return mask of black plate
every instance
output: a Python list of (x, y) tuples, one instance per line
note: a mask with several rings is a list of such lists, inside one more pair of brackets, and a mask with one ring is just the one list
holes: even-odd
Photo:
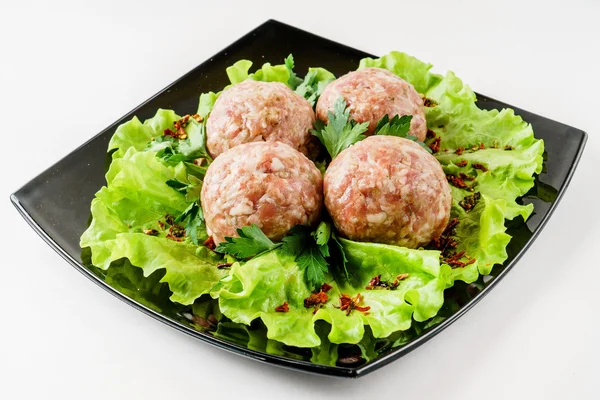
[[(371, 344), (372, 357), (360, 357), (356, 346), (339, 346), (339, 360), (335, 366), (318, 364), (310, 361), (310, 351), (281, 346), (275, 355), (248, 348), (248, 329), (225, 321), (204, 330), (189, 320), (191, 310), (168, 304), (168, 289), (158, 282), (160, 274), (141, 281), (141, 270), (123, 264), (111, 276), (88, 265), (89, 254), (79, 248), (79, 238), (88, 225), (90, 216), (90, 204), (96, 191), (105, 184), (104, 176), (107, 164), (106, 149), (110, 138), (117, 126), (136, 115), (142, 120), (153, 116), (158, 108), (172, 108), (181, 115), (195, 112), (199, 93), (219, 90), (228, 83), (225, 68), (240, 59), (250, 59), (258, 66), (266, 61), (277, 63), (291, 53), (295, 56), (297, 71), (306, 71), (309, 66), (323, 66), (338, 76), (357, 68), (360, 59), (371, 55), (278, 22), (270, 20), (249, 33), (160, 92), (35, 178), (11, 196), (11, 200), (26, 220), (53, 249), (86, 276), (117, 297), (153, 317), (177, 329), (223, 349), (261, 361), (289, 368), (321, 374), (349, 377), (358, 377), (381, 367), (413, 350), (447, 327), (486, 295), (514, 265), (531, 244), (547, 221), (567, 187), (583, 150), (587, 135), (581, 130), (556, 122), (478, 94), (478, 106), (487, 109), (513, 108), (516, 113), (532, 124), (537, 137), (545, 140), (547, 155), (545, 170), (538, 178), (537, 184), (523, 201), (535, 203), (535, 213), (526, 224), (521, 221), (511, 222), (508, 233), (514, 236), (509, 246), (509, 260), (502, 266), (495, 267), (492, 274), (471, 285), (459, 284), (446, 291), (447, 302), (441, 312), (445, 319), (433, 326), (417, 326), (396, 342), (381, 340)], [(255, 334), (262, 332), (259, 322), (248, 328)]]

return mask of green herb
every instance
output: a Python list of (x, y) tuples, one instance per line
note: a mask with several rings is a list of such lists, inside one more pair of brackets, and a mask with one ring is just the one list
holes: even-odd
[(304, 277), (308, 287), (318, 289), (325, 281), (325, 275), (328, 270), (328, 263), (325, 257), (329, 256), (329, 252), (326, 239), (327, 231), (331, 232), (328, 224), (321, 222), (316, 231), (312, 232), (309, 227), (298, 225), (293, 228), (287, 236), (282, 239), (283, 244), (282, 251), (287, 254), (291, 255), (294, 259), (300, 270), (304, 270)]
[(250, 226), (245, 226), (237, 230), (239, 237), (225, 237), (225, 242), (220, 243), (215, 250), (216, 252), (229, 254), (235, 257), (244, 259), (253, 257), (257, 255), (274, 249), (281, 246), (281, 243), (274, 243), (267, 237), (257, 225), (254, 224)]
[(183, 222), (187, 220), (185, 227), (186, 235), (191, 239), (193, 243), (197, 245), (199, 244), (198, 235), (198, 229), (204, 229), (204, 217), (202, 209), (199, 204), (197, 199), (196, 201), (192, 202), (184, 212), (173, 221), (177, 223)]
[(379, 120), (375, 129), (375, 135), (384, 135), (395, 136), (408, 139), (414, 141), (431, 154), (432, 150), (415, 136), (409, 134), (410, 128), (410, 124), (412, 120), (412, 115), (406, 115), (402, 116), (396, 115), (390, 120), (388, 115), (386, 114)]
[(309, 71), (306, 75), (303, 82), (295, 89), (296, 93), (302, 96), (313, 106), (323, 92), (326, 86), (335, 79), (335, 76), (330, 72), (323, 68), (318, 67), (316, 68), (309, 68)]
[(303, 81), (303, 80), (297, 76), (293, 69), (295, 65), (294, 63), (294, 59), (292, 54), (290, 54), (284, 61), (285, 66), (287, 69), (289, 73), (288, 86), (290, 86), (294, 91)]
[(318, 138), (325, 147), (332, 158), (335, 158), (340, 152), (366, 137), (363, 133), (368, 130), (368, 122), (358, 124), (349, 117), (350, 110), (346, 106), (346, 102), (341, 96), (334, 104), (334, 112), (329, 111), (328, 114), (329, 121), (327, 125), (317, 120), (315, 123), (315, 129), (310, 132)]

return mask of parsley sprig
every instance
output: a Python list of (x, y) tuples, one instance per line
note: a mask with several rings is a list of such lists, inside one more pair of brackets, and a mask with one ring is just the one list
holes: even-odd
[(412, 121), (412, 115), (406, 115), (402, 116), (396, 115), (391, 118), (386, 114), (377, 123), (375, 131), (375, 135), (384, 135), (395, 136), (408, 139), (414, 141), (430, 153), (432, 153), (431, 149), (417, 138), (416, 136), (409, 134), (411, 121)]
[[(280, 243), (275, 243), (266, 236), (257, 225), (246, 226), (237, 230), (239, 237), (226, 237), (224, 242), (218, 245), (215, 251), (228, 254), (241, 259), (248, 259), (272, 250), (280, 248), (281, 253), (293, 257), (300, 270), (304, 271), (304, 276), (307, 286), (313, 289), (318, 290), (326, 280), (326, 275), (329, 271), (331, 264), (339, 265), (348, 277), (346, 266), (347, 261), (342, 246), (335, 236), (329, 223), (323, 222), (313, 232), (310, 227), (298, 225), (293, 228), (288, 235), (284, 237)], [(335, 246), (335, 256), (342, 254), (338, 257), (334, 257), (329, 245)]]
[(250, 226), (246, 226), (237, 229), (238, 237), (225, 237), (225, 242), (220, 243), (215, 249), (216, 252), (229, 254), (237, 258), (247, 259), (282, 246), (282, 243), (275, 243), (268, 238), (257, 225), (253, 224)]
[(319, 119), (315, 123), (315, 129), (311, 130), (311, 133), (318, 138), (333, 159), (341, 152), (355, 143), (367, 137), (363, 133), (367, 131), (368, 126), (368, 122), (358, 123), (351, 119), (349, 115), (350, 111), (347, 107), (346, 101), (341, 96), (334, 104), (334, 110), (328, 112), (328, 118), (329, 122), (325, 126)]

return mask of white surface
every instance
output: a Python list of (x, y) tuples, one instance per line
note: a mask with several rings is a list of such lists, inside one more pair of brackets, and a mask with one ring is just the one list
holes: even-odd
[[(363, 2), (373, 9), (358, 13), (348, 1), (335, 4), (300, 2), (293, 11), (281, 0), (268, 4), (253, 0), (233, 8), (232, 2), (132, 2), (122, 0), (98, 2), (94, 7), (57, 1), (48, 6), (42, 4), (0, 5), (0, 95), (3, 135), (1, 202), (3, 224), (1, 246), (0, 399), (34, 398), (86, 399), (107, 398), (307, 398), (316, 399), (381, 398), (508, 399), (597, 399), (600, 354), (597, 269), (600, 244), (598, 159), (600, 150), (598, 122), (600, 87), (598, 77), (599, 3), (594, 0), (561, 2), (569, 5), (560, 9), (548, 3), (470, 1), (460, 7), (433, 0), (405, 5), (375, 7), (375, 1)], [(543, 233), (515, 268), (496, 289), (455, 324), (420, 349), (365, 378), (353, 381), (316, 377), (267, 366), (223, 352), (169, 328), (110, 296), (63, 261), (26, 224), (7, 201), (10, 193), (154, 93), (268, 18), (274, 18), (378, 55), (397, 48), (433, 63), (439, 72), (451, 68), (474, 89), (587, 131), (591, 135), (581, 163), (565, 196)]]

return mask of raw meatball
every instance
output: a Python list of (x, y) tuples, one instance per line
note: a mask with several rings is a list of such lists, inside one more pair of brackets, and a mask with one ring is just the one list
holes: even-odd
[(436, 159), (416, 143), (410, 140), (392, 136), (371, 136), (345, 150), (334, 159), (327, 170), (324, 179), (325, 204), (338, 231), (344, 236), (354, 240), (393, 244), (414, 248), (425, 245), (442, 234), (448, 222), (451, 204), (451, 191), (441, 166)]
[(367, 135), (373, 134), (378, 121), (387, 114), (391, 118), (396, 115), (412, 115), (410, 134), (424, 141), (427, 131), (423, 101), (412, 85), (389, 71), (378, 68), (366, 68), (357, 71), (351, 72), (339, 78), (328, 85), (319, 99), (316, 108), (317, 117), (326, 123), (328, 119), (328, 111), (333, 111), (334, 104), (341, 96), (345, 99), (350, 110), (350, 117), (359, 123), (369, 122)]
[(209, 167), (205, 176), (201, 193), (201, 201), (208, 233), (212, 236), (215, 243), (223, 242), (225, 237), (237, 237), (236, 229), (253, 224), (257, 224), (270, 239), (279, 240), (287, 234), (291, 228), (298, 224), (313, 225), (319, 221), (323, 201), (321, 173), (312, 162), (301, 153), (287, 145), (279, 142), (256, 142), (243, 144), (227, 151), (217, 158)]
[(310, 132), (314, 123), (315, 117), (312, 107), (303, 97), (295, 93), (288, 87), (282, 83), (276, 82), (258, 82), (250, 79), (224, 90), (217, 100), (207, 122), (207, 148), (213, 159), (227, 150), (243, 143), (262, 141), (279, 141), (289, 145), (308, 156), (312, 156), (317, 147)]

